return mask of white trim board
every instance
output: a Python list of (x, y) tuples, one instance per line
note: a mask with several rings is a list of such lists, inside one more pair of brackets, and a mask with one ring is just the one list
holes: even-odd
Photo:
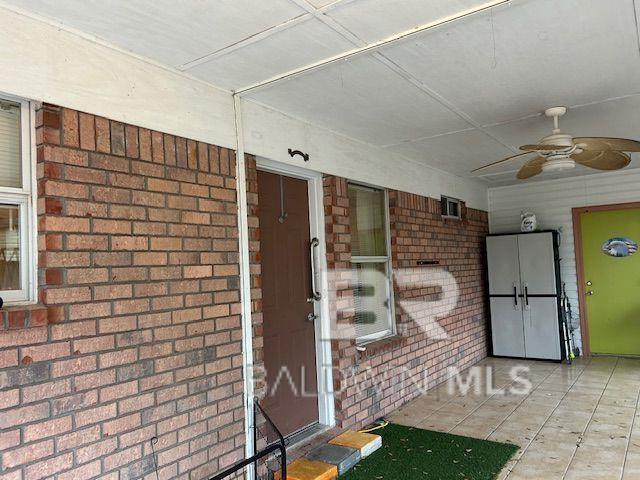
[[(487, 185), (480, 180), (463, 178), (406, 158), (388, 151), (305, 122), (252, 101), (242, 99), (242, 111), (246, 151), (278, 162), (344, 178), (378, 187), (389, 188), (438, 199), (443, 195), (463, 200), (468, 207), (488, 211)], [(302, 150), (310, 155), (310, 162), (303, 162), (299, 157), (291, 158), (288, 153), (289, 148)]]
[(317, 316), (315, 323), (316, 358), (319, 422), (322, 426), (331, 427), (335, 426), (335, 408), (333, 386), (333, 371), (331, 342), (327, 339), (331, 339), (331, 325), (328, 298), (328, 285), (326, 255), (325, 221), (323, 203), (323, 183), (321, 174), (310, 170), (270, 160), (259, 156), (256, 160), (258, 170), (280, 174), (304, 180), (308, 182), (309, 210), (310, 238), (318, 238), (319, 242), (318, 250), (319, 272), (315, 272), (319, 278), (322, 299), (318, 302), (314, 302), (314, 312)]

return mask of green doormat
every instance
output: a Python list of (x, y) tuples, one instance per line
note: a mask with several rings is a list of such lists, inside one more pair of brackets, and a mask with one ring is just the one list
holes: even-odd
[(515, 445), (476, 439), (393, 424), (371, 433), (382, 435), (383, 447), (362, 461), (340, 479), (346, 480), (493, 480), (519, 447)]

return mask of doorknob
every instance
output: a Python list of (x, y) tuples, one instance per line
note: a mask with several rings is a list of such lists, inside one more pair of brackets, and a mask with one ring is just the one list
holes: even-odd
[(588, 286), (592, 286), (592, 282), (591, 281), (587, 281), (586, 284)]
[(317, 315), (313, 313), (309, 313), (307, 316), (307, 321), (312, 322), (314, 322), (317, 318), (318, 317)]
[(590, 290), (586, 292), (587, 297), (588, 296), (592, 296), (594, 295), (594, 291), (592, 290)]

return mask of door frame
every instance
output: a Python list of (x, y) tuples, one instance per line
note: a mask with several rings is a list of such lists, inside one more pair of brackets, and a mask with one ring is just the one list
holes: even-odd
[(578, 301), (580, 314), (580, 328), (582, 341), (583, 353), (586, 356), (591, 355), (588, 321), (588, 314), (585, 296), (586, 296), (584, 265), (583, 254), (582, 227), (580, 217), (582, 213), (601, 211), (610, 211), (632, 209), (640, 209), (640, 202), (628, 202), (630, 203), (607, 204), (572, 208), (573, 233), (574, 237), (574, 251), (576, 264), (577, 278)]
[(323, 203), (324, 195), (322, 173), (275, 161), (261, 157), (256, 157), (256, 164), (257, 170), (283, 175), (307, 181), (308, 187), (310, 238), (319, 238), (318, 255), (319, 269), (317, 273), (322, 299), (318, 302), (314, 302), (314, 312), (317, 316), (315, 323), (315, 337), (319, 424), (328, 427), (332, 427), (336, 425), (333, 383), (333, 368), (331, 342), (331, 329), (328, 298), (328, 285), (326, 255), (325, 223)]

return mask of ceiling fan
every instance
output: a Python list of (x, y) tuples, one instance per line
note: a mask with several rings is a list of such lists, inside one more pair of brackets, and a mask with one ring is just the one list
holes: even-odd
[(551, 107), (544, 112), (547, 117), (553, 118), (554, 126), (552, 134), (543, 138), (536, 144), (523, 145), (519, 148), (524, 152), (475, 169), (473, 173), (504, 163), (526, 155), (537, 154), (534, 158), (527, 161), (520, 169), (517, 174), (517, 179), (526, 179), (544, 172), (554, 172), (572, 169), (578, 164), (591, 168), (601, 170), (617, 170), (626, 167), (631, 161), (630, 156), (623, 152), (640, 152), (640, 142), (629, 139), (598, 137), (574, 137), (561, 131), (559, 127), (559, 118), (567, 113), (567, 107)]

